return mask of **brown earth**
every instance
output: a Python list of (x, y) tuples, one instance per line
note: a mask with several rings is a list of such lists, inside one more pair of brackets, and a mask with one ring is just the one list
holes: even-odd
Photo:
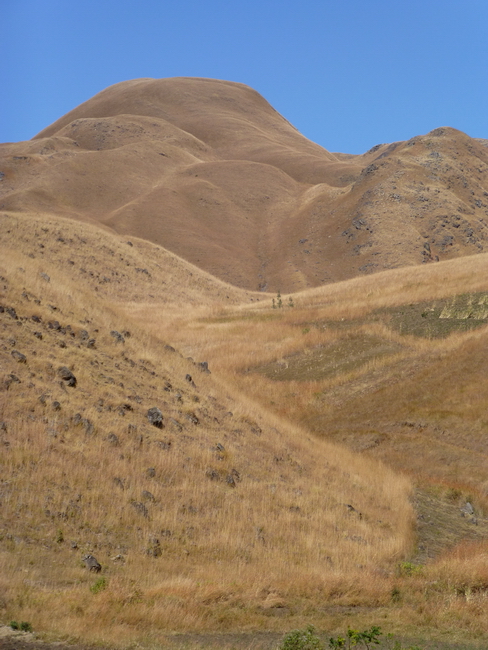
[(207, 79), (135, 79), (108, 88), (55, 122), (29, 142), (0, 145), (1, 194), (0, 209), (12, 216), (18, 213), (56, 214), (97, 224), (110, 231), (155, 242), (215, 276), (249, 290), (294, 291), (386, 269), (474, 254), (485, 250), (488, 239), (488, 143), (450, 128), (440, 128), (406, 142), (378, 145), (363, 155), (333, 154), (305, 138), (252, 89), (241, 84)]

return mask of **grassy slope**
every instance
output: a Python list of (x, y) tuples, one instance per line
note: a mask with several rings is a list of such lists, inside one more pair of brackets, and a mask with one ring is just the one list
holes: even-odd
[[(380, 607), (388, 604), (394, 567), (413, 547), (413, 519), (410, 482), (373, 459), (365, 460), (342, 447), (312, 439), (305, 431), (270, 413), (240, 394), (238, 386), (219, 376), (209, 359), (193, 354), (194, 361), (167, 346), (173, 339), (150, 332), (149, 321), (127, 317), (125, 310), (157, 305), (157, 322), (163, 329), (177, 318), (188, 319), (216, 313), (226, 304), (256, 304), (257, 297), (218, 282), (154, 246), (134, 239), (131, 244), (84, 224), (33, 217), (2, 220), (0, 388), (1, 492), (0, 569), (2, 620), (29, 620), (39, 633), (113, 643), (152, 642), (170, 630), (285, 629), (310, 617), (331, 618), (324, 607), (358, 605)], [(104, 568), (100, 576), (89, 573), (80, 561), (85, 553), (94, 553)], [(146, 418), (151, 407), (161, 408), (164, 426), (156, 429)], [(58, 371), (66, 365), (76, 377), (76, 386), (68, 386)], [(197, 362), (208, 360), (212, 374), (204, 373)]]
[[(283, 296), (284, 310), (272, 309), (271, 302), (239, 309), (227, 309), (194, 319), (175, 318), (166, 328), (154, 322), (157, 306), (126, 306), (131, 315), (144, 320), (151, 331), (172, 337), (186, 354), (204, 354), (225, 382), (232, 384), (260, 404), (324, 439), (344, 443), (367, 458), (379, 458), (392, 467), (411, 476), (416, 484), (417, 544), (409, 559), (414, 563), (427, 563), (422, 569), (405, 568), (406, 574), (398, 582), (402, 614), (415, 623), (441, 629), (455, 620), (460, 629), (486, 632), (482, 614), (487, 584), (486, 562), (488, 523), (486, 517), (488, 468), (485, 445), (486, 413), (485, 379), (487, 326), (482, 316), (487, 293), (486, 278), (487, 256), (481, 256), (377, 275), (293, 295), (294, 308), (287, 308), (288, 296)], [(470, 314), (477, 316), (474, 329), (465, 326)], [(468, 501), (474, 506), (474, 515), (462, 511)]]
[[(245, 293), (215, 280), (153, 245), (137, 240), (128, 242), (75, 222), (29, 218), (3, 222), (1, 346), (2, 386), (2, 527), (0, 545), (3, 620), (28, 620), (43, 633), (117, 643), (154, 643), (170, 631), (285, 630), (313, 621), (320, 629), (344, 629), (353, 620), (357, 628), (380, 622), (386, 628), (408, 633), (414, 626), (435, 640), (456, 626), (462, 635), (486, 635), (483, 605), (487, 586), (485, 469), (482, 378), (485, 327), (444, 338), (422, 338), (399, 332), (397, 325), (405, 304), (436, 305), (461, 293), (483, 294), (486, 260), (484, 256), (364, 278), (292, 296), (295, 308), (271, 309), (271, 295)], [(317, 381), (312, 377), (317, 360), (326, 361), (329, 350), (337, 368)], [(89, 551), (104, 565), (101, 576), (88, 573), (79, 560)], [(163, 430), (150, 426), (145, 413), (158, 405), (165, 416)], [(65, 364), (77, 376), (77, 387), (67, 387), (57, 372)], [(410, 501), (412, 479), (418, 526), (415, 541)], [(305, 376), (275, 378), (292, 369), (297, 358)], [(362, 364), (348, 364), (360, 345), (367, 353)], [(209, 361), (210, 376), (189, 359)], [(460, 516), (467, 500), (474, 505), (475, 515)], [(354, 454), (325, 440), (344, 442), (361, 454)], [(24, 364), (11, 355), (15, 349), (27, 357)], [(125, 342), (118, 342), (112, 331), (123, 333)], [(451, 406), (443, 421), (444, 402)], [(416, 329), (409, 309), (409, 328)]]

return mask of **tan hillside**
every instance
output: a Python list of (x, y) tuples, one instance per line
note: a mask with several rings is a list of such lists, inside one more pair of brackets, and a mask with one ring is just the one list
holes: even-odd
[[(343, 447), (312, 439), (305, 431), (278, 418), (240, 394), (237, 387), (214, 371), (211, 360), (182, 354), (162, 332), (178, 315), (186, 320), (219, 312), (224, 304), (251, 304), (249, 295), (210, 278), (189, 265), (156, 246), (139, 240), (127, 241), (86, 224), (55, 218), (20, 217), (3, 221), (0, 296), (0, 476), (0, 612), (3, 620), (30, 620), (38, 633), (125, 645), (148, 638), (156, 641), (169, 632), (271, 628), (286, 629), (292, 619), (301, 624), (320, 590), (320, 604), (334, 606), (339, 583), (343, 602), (388, 603), (394, 566), (410, 554), (415, 539), (410, 480), (374, 460), (366, 461)], [(128, 306), (143, 305), (142, 296), (158, 305), (161, 333), (153, 335), (143, 318), (138, 322), (124, 313)], [(89, 573), (81, 561), (86, 554), (93, 554), (102, 566), (100, 574)], [(149, 415), (158, 408), (162, 419), (154, 425)]]
[(242, 84), (206, 79), (178, 78), (174, 79), (142, 79), (116, 84), (79, 106), (28, 142), (0, 146), (1, 209), (8, 214), (49, 213), (99, 224), (113, 232), (154, 242), (219, 278), (249, 290), (294, 291), (386, 269), (483, 252), (487, 235), (488, 150), (486, 141), (475, 140), (454, 129), (442, 128), (407, 141), (377, 146), (362, 156), (333, 154), (304, 138), (257, 93)]
[[(313, 623), (326, 640), (335, 633), (377, 625), (422, 648), (471, 650), (487, 646), (486, 597), (488, 586), (488, 472), (485, 374), (488, 328), (487, 143), (446, 127), (404, 142), (378, 146), (360, 157), (328, 152), (304, 138), (256, 92), (240, 84), (203, 79), (144, 79), (113, 85), (28, 141), (0, 146), (0, 622), (29, 621), (39, 638), (123, 648), (275, 648), (282, 633)], [(101, 572), (90, 572), (81, 559), (89, 553), (97, 557)]]
[[(484, 616), (472, 612), (484, 596), (486, 580), (486, 466), (483, 446), (484, 398), (481, 390), (486, 312), (485, 255), (356, 279), (291, 296), (283, 296), (284, 307), (272, 309), (272, 294), (251, 294), (221, 283), (151, 243), (119, 237), (73, 220), (19, 215), (2, 221), (0, 388), (1, 454), (0, 606), (2, 620), (29, 620), (40, 635), (122, 645), (168, 643), (174, 633), (240, 631), (251, 645), (256, 630), (283, 632), (311, 622), (328, 632), (381, 623), (388, 630), (436, 638), (430, 622), (435, 615), (439, 635), (451, 628), (453, 615), (462, 634), (486, 635)], [(100, 574), (90, 573), (80, 559), (91, 552), (103, 566)], [(156, 406), (162, 413), (162, 428), (150, 424), (147, 412)], [(431, 314), (427, 333), (414, 334), (423, 313)], [(436, 338), (440, 321), (450, 322), (449, 338)], [(451, 405), (451, 415), (443, 419), (441, 398)], [(422, 312), (405, 315), (406, 306), (419, 304)], [(462, 332), (468, 320), (478, 328)], [(462, 398), (453, 403), (457, 385)]]

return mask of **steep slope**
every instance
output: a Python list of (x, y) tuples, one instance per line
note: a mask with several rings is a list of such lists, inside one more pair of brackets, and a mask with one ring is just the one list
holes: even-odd
[[(131, 243), (91, 225), (53, 217), (45, 220), (22, 214), (16, 219), (4, 218), (0, 264), (0, 608), (1, 619), (30, 621), (38, 633), (116, 644), (142, 643), (151, 645), (161, 634), (176, 631), (276, 627), (276, 616), (301, 618), (333, 598), (337, 584), (341, 584), (343, 602), (388, 602), (391, 587), (390, 570), (412, 547), (413, 522), (409, 482), (375, 461), (368, 462), (340, 447), (315, 441), (241, 397), (232, 382), (224, 381), (203, 358), (185, 358), (162, 333), (152, 337), (144, 324), (128, 319), (120, 307), (130, 300), (140, 306), (144, 300), (158, 304), (160, 329), (178, 313), (188, 322), (204, 310), (207, 315), (242, 296), (248, 304), (250, 295), (216, 281), (156, 246), (137, 240)], [(102, 567), (100, 574), (90, 573), (81, 561), (85, 554), (94, 554)], [(380, 567), (385, 576), (373, 585), (371, 578)], [(320, 606), (314, 601), (319, 588)]]
[(106, 229), (157, 243), (202, 269), (237, 286), (252, 290), (293, 291), (385, 269), (477, 253), (487, 247), (488, 142), (474, 139), (454, 129), (443, 128), (405, 142), (377, 146), (362, 156), (333, 154), (303, 137), (256, 92), (242, 84), (206, 79), (178, 78), (174, 79), (142, 79), (115, 84), (73, 110), (28, 142), (0, 145), (0, 207), (6, 214), (55, 214), (98, 224)]

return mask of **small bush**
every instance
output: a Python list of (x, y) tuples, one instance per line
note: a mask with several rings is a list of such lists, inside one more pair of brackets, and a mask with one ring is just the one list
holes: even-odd
[(401, 562), (398, 566), (398, 572), (400, 576), (412, 576), (421, 574), (422, 570), (422, 565), (418, 565), (411, 562)]
[(296, 630), (292, 631), (285, 636), (278, 650), (322, 650), (322, 644), (318, 636), (316, 635), (314, 626), (310, 625), (305, 630)]
[[(345, 636), (333, 637), (329, 639), (329, 648), (332, 650), (350, 650), (357, 647), (358, 649), (371, 650), (373, 646), (377, 646), (381, 644), (380, 638), (383, 634), (380, 627), (376, 626), (372, 626), (368, 629), (363, 631), (354, 630), (349, 628)], [(285, 636), (278, 650), (325, 650), (320, 638), (316, 635), (314, 626), (310, 625), (302, 630), (294, 630)], [(386, 637), (386, 646), (382, 644), (382, 647), (392, 650), (422, 650), (419, 646), (404, 647), (397, 641), (392, 643), (392, 635), (388, 634)]]
[(376, 626), (372, 626), (371, 628), (362, 632), (358, 631), (359, 630), (348, 629), (346, 637), (329, 638), (329, 647), (334, 650), (343, 649), (350, 650), (350, 648), (357, 646), (366, 648), (368, 650), (373, 645), (379, 645), (379, 638), (382, 634), (381, 629)]
[(108, 583), (107, 579), (103, 576), (97, 580), (90, 588), (91, 593), (96, 594), (102, 591), (107, 588), (108, 584)]
[(14, 630), (19, 630), (25, 632), (31, 632), (33, 631), (32, 626), (29, 622), (23, 621), (19, 623), (16, 621), (10, 621), (9, 626)]

